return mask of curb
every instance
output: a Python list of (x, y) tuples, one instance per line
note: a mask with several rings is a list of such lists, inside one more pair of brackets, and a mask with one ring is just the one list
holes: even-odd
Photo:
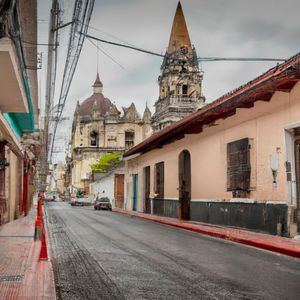
[(293, 249), (289, 247), (281, 247), (277, 245), (257, 240), (244, 238), (240, 237), (236, 237), (227, 233), (218, 232), (211, 230), (207, 230), (197, 227), (197, 225), (188, 224), (171, 222), (166, 220), (158, 219), (137, 214), (122, 210), (114, 210), (113, 208), (113, 212), (121, 214), (129, 215), (141, 219), (151, 221), (169, 226), (186, 230), (199, 233), (218, 238), (228, 240), (234, 242), (239, 243), (258, 248), (278, 253), (297, 258), (300, 258), (300, 243), (299, 245), (299, 249)]

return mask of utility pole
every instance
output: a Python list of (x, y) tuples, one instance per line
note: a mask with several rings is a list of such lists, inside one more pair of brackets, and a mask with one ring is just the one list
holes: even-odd
[(45, 116), (44, 121), (43, 144), (43, 156), (42, 161), (43, 183), (44, 187), (46, 186), (49, 169), (48, 152), (49, 154), (49, 123), (51, 115), (51, 109), (53, 102), (53, 98), (55, 86), (56, 60), (57, 42), (58, 41), (56, 28), (59, 22), (59, 9), (57, 0), (52, 0), (51, 16), (49, 26), (48, 50), (47, 73), (46, 89), (45, 102)]

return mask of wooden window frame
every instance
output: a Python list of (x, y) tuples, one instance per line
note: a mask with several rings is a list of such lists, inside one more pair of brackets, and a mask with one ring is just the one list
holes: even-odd
[(241, 198), (248, 197), (250, 191), (251, 177), (251, 169), (250, 152), (251, 146), (249, 138), (245, 138), (233, 141), (227, 144), (227, 191), (231, 191), (234, 197)]
[[(135, 132), (133, 131), (125, 131), (124, 137), (125, 143), (125, 148), (126, 150), (129, 149), (134, 146), (135, 142), (134, 144), (135, 140)], [(128, 135), (132, 135), (133, 137), (133, 139), (129, 138), (128, 139)]]

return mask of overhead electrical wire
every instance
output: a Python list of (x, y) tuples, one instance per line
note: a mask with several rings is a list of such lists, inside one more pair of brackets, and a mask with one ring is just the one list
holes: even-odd
[(87, 24), (89, 24), (93, 10), (95, 0), (76, 0), (74, 6), (73, 14), (72, 18), (72, 22), (70, 22), (71, 27), (69, 40), (66, 63), (65, 64), (62, 82), (60, 94), (58, 102), (58, 109), (55, 120), (54, 125), (50, 150), (49, 157), (51, 161), (57, 129), (66, 101), (70, 87), (80, 55), (85, 37), (88, 28)]
[[(148, 50), (133, 46), (129, 45), (127, 45), (103, 39), (80, 32), (80, 33), (84, 35), (88, 38), (91, 39), (108, 44), (120, 47), (126, 48), (140, 52), (160, 57), (165, 57), (165, 55)], [(206, 62), (211, 61), (284, 61), (287, 59), (279, 58), (231, 58), (205, 57), (198, 57), (198, 61)]]
[[(140, 48), (112, 35), (89, 25), (90, 20), (94, 5), (94, 0), (86, 0), (84, 9), (82, 3), (85, 0), (76, 0), (74, 7), (72, 23), (70, 21), (71, 29), (67, 57), (63, 76), (62, 83), (58, 104), (58, 109), (52, 137), (51, 149), (50, 154), (50, 160), (53, 152), (54, 142), (58, 124), (64, 108), (71, 83), (79, 58), (84, 40), (86, 38), (100, 51), (123, 69), (125, 68), (109, 54), (98, 45), (95, 45), (92, 40), (94, 40), (111, 45), (124, 48), (159, 57), (165, 58), (166, 54), (159, 53), (149, 50)], [(268, 58), (260, 57), (256, 58), (250, 57), (199, 57), (196, 59), (200, 62), (234, 61), (247, 61), (251, 62), (268, 61), (276, 61), (274, 62), (286, 61), (286, 59), (280, 58)], [(115, 42), (100, 38), (87, 34), (88, 28), (90, 28), (103, 33), (123, 42), (121, 43)], [(41, 44), (39, 45), (51, 46), (48, 44)], [(31, 43), (23, 41), (29, 44)], [(74, 42), (76, 45), (74, 48)], [(57, 46), (57, 44), (53, 45), (53, 46)]]
[(36, 46), (55, 46), (55, 47), (59, 46), (58, 42), (57, 44), (41, 43), (37, 43), (26, 41), (22, 39), (22, 43), (31, 45)]
[(121, 68), (124, 70), (126, 69), (113, 57), (109, 54), (103, 49), (102, 50), (100, 46), (95, 44), (90, 38), (87, 38), (90, 43), (94, 46), (106, 56), (119, 66)]
[(136, 47), (136, 45), (129, 43), (126, 41), (116, 36), (105, 31), (99, 29), (90, 25), (88, 25), (89, 28), (93, 30), (97, 31), (105, 35), (109, 36), (113, 38), (130, 46)]

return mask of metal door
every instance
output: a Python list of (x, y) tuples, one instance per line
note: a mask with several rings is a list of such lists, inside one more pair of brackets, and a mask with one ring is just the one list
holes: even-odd
[(180, 153), (179, 158), (179, 218), (181, 218), (184, 220), (189, 220), (190, 218), (190, 211), (191, 189), (191, 160), (189, 151), (185, 150)]
[(138, 185), (138, 174), (133, 174), (133, 207), (133, 211), (136, 211), (137, 209), (137, 201)]
[(150, 166), (148, 166), (144, 168), (144, 212), (147, 213), (151, 213), (150, 195)]
[(296, 140), (295, 143), (295, 160), (296, 178), (297, 197), (297, 206), (295, 218), (296, 219), (295, 221), (297, 224), (298, 229), (298, 233), (300, 233), (300, 140)]
[(115, 207), (118, 208), (123, 208), (124, 200), (124, 174), (115, 174), (114, 189)]

